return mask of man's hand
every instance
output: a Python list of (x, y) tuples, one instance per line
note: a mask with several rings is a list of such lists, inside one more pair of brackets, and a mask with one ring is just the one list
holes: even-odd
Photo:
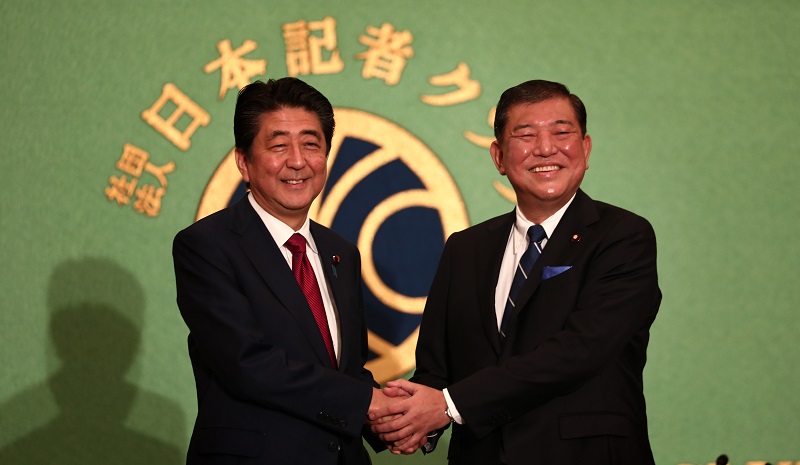
[[(399, 393), (393, 393), (396, 395), (390, 396), (385, 394), (385, 392), (377, 388), (373, 388), (372, 398), (368, 410), (368, 417), (364, 422), (370, 422), (374, 412), (380, 412), (387, 411), (390, 405), (396, 404), (405, 397), (409, 397), (410, 395), (403, 392)], [(389, 419), (400, 416), (400, 414), (391, 414), (387, 419)]]
[(397, 380), (388, 383), (383, 392), (386, 397), (399, 400), (388, 405), (379, 407), (374, 410), (370, 409), (369, 416), (372, 431), (395, 453), (411, 454), (427, 442), (427, 434), (447, 425), (450, 421), (445, 413), (447, 406), (443, 393), (436, 389), (402, 380)]
[[(388, 422), (400, 417), (403, 413), (393, 413), (395, 414), (384, 413), (394, 409), (390, 406), (397, 404), (400, 401), (410, 396), (410, 394), (400, 389), (389, 390), (390, 396), (386, 390), (373, 389), (373, 393), (370, 405), (368, 411), (368, 417), (365, 422), (372, 424), (370, 417), (377, 417), (379, 412), (384, 412), (378, 421)], [(392, 443), (386, 443), (387, 448), (395, 454), (405, 453), (408, 454), (413, 453), (417, 447), (401, 450), (397, 450)], [(383, 438), (376, 433), (376, 434), (383, 442)], [(424, 443), (417, 446), (421, 447)]]

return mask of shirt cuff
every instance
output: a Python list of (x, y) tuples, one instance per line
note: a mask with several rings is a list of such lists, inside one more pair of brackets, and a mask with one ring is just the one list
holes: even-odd
[(461, 416), (451, 398), (446, 387), (443, 392), (447, 405), (450, 414), (455, 422), (461, 425), (464, 424)]

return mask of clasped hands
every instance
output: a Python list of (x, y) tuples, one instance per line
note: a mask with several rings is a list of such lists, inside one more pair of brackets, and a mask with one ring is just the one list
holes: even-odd
[(429, 433), (437, 430), (449, 424), (450, 420), (446, 413), (447, 405), (442, 391), (401, 379), (388, 382), (384, 390), (374, 389), (368, 413), (368, 423), (372, 431), (387, 447), (394, 454), (411, 454), (427, 443)]

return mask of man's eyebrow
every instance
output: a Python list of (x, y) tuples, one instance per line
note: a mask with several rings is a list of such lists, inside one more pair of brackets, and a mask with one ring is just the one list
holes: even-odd
[[(572, 121), (568, 120), (556, 120), (549, 123), (548, 122), (546, 126), (550, 127), (560, 125), (568, 125), (574, 127), (576, 126)], [(525, 129), (529, 129), (534, 127), (534, 125), (529, 123), (524, 123), (526, 124), (521, 124), (512, 128), (511, 133), (513, 133), (519, 130)]]
[[(283, 136), (288, 136), (291, 132), (284, 130), (274, 130), (267, 135), (267, 140), (271, 140)], [(319, 139), (323, 138), (321, 134), (318, 130), (312, 129), (305, 129), (300, 131), (300, 135), (311, 135)]]
[(288, 131), (280, 130), (274, 130), (268, 134), (266, 138), (266, 140), (271, 140), (276, 138), (279, 137), (288, 135)]
[(314, 136), (319, 139), (321, 139), (322, 135), (318, 130), (314, 129), (305, 129), (300, 131), (301, 135), (310, 135)]

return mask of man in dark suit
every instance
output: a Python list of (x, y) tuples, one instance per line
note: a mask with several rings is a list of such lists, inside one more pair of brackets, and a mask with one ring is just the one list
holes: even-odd
[(178, 306), (189, 330), (188, 347), (197, 387), (198, 413), (187, 455), (188, 464), (367, 464), (371, 461), (361, 441), (368, 410), (396, 401), (382, 394), (365, 365), (367, 350), (366, 329), (362, 307), (360, 257), (357, 248), (332, 231), (308, 219), (309, 206), (325, 184), (327, 159), (335, 126), (331, 104), (319, 91), (295, 78), (251, 83), (239, 93), (234, 118), (236, 164), (249, 188), (249, 194), (230, 207), (201, 220), (177, 234), (173, 246)]
[[(403, 380), (388, 383), (387, 392), (412, 394), (399, 404), (372, 413), (373, 430), (394, 443), (393, 451), (411, 453), (420, 445), (429, 451), (435, 446), (436, 432), (426, 444), (425, 435), (453, 424), (448, 458), (451, 464), (593, 464), (646, 465), (654, 462), (648, 438), (642, 375), (650, 331), (661, 300), (656, 271), (656, 242), (653, 229), (645, 219), (612, 205), (594, 201), (579, 189), (593, 144), (586, 132), (586, 112), (582, 101), (561, 84), (545, 81), (528, 81), (505, 91), (496, 107), (495, 140), (489, 150), (497, 170), (508, 177), (517, 197), (517, 209), (452, 235), (447, 242), (424, 310), (417, 349), (417, 370), (411, 382)], [(406, 413), (392, 420), (381, 415)]]

